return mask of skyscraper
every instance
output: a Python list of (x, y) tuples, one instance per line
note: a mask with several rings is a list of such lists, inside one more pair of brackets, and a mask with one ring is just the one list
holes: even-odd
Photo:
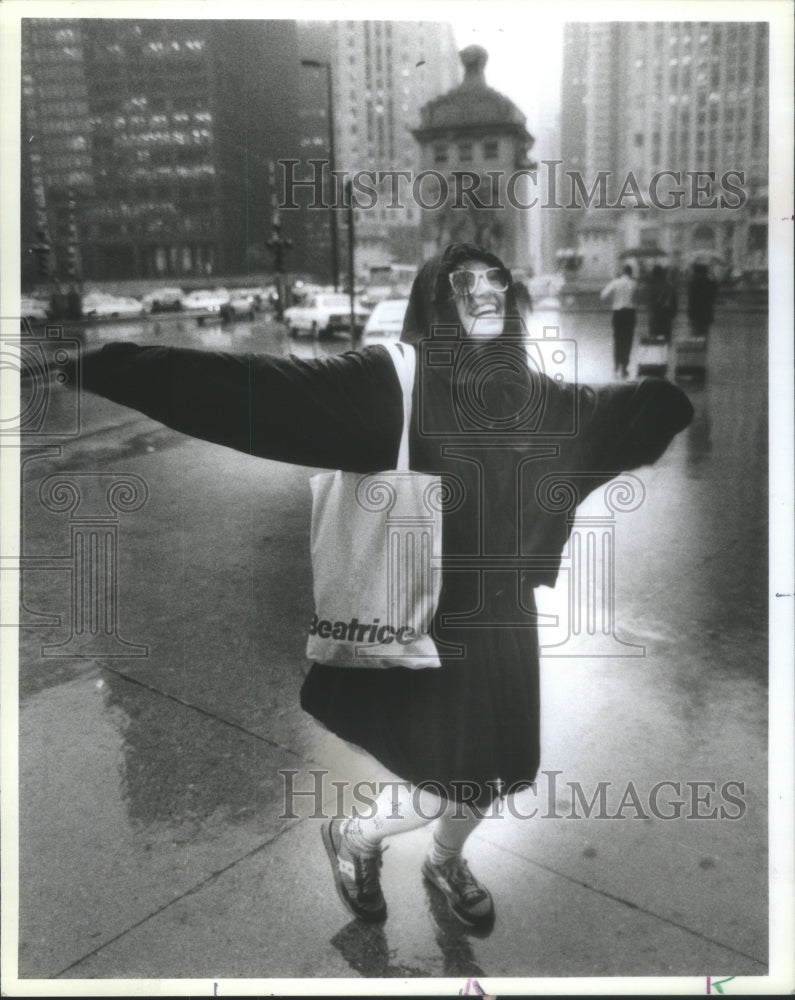
[[(271, 234), (272, 162), (300, 153), (299, 92), (300, 66), (296, 24), (290, 21), (240, 21), (96, 19), (23, 19), (22, 48), (22, 123), (28, 187), (22, 193), (22, 249), (31, 244), (44, 221), (61, 266), (68, 252), (69, 201), (74, 202), (83, 277), (99, 280), (129, 278), (195, 279), (267, 268), (271, 259), (264, 245)], [(322, 271), (326, 263), (312, 235), (315, 218), (302, 212), (284, 218), (284, 234), (293, 240), (292, 257), (304, 271)]]
[[(712, 254), (736, 271), (766, 267), (768, 138), (768, 25), (762, 22), (624, 22), (566, 25), (561, 121), (563, 169), (580, 172), (589, 189), (601, 171), (608, 171), (607, 201), (614, 199), (630, 172), (646, 194), (656, 175), (670, 171), (657, 185), (660, 200), (671, 207), (621, 211), (592, 207), (569, 213), (567, 243), (577, 245), (583, 256), (583, 273), (602, 276), (613, 269), (617, 254), (631, 248), (663, 249), (675, 263), (685, 264), (696, 253)], [(720, 182), (729, 175), (727, 183), (741, 193), (731, 197), (709, 197), (726, 191)], [(665, 194), (678, 188), (686, 192), (679, 206), (675, 194)], [(699, 196), (694, 189), (700, 184), (706, 193)]]
[[(332, 22), (30, 18), (22, 22), (22, 123), (25, 155), (22, 198), (23, 281), (33, 279), (33, 259), (26, 252), (44, 227), (63, 272), (70, 245), (70, 199), (77, 227), (82, 277), (97, 280), (127, 278), (195, 279), (267, 268), (271, 260), (266, 244), (272, 232), (274, 202), (283, 200), (284, 177), (278, 161), (296, 159), (295, 177), (307, 177), (309, 159), (330, 159), (326, 64), (332, 76), (337, 168), (345, 172), (417, 170), (419, 152), (409, 130), (417, 124), (420, 106), (455, 83), (459, 66), (450, 25), (424, 22), (352, 21)], [(403, 209), (391, 208), (388, 185), (375, 206), (357, 211), (357, 242), (360, 266), (391, 260), (416, 260), (419, 253), (417, 209), (408, 201)], [(330, 277), (330, 214), (307, 209), (313, 193), (303, 188), (296, 200), (301, 210), (280, 212), (284, 236), (293, 240), (286, 266), (319, 277)]]
[[(330, 63), (332, 68), (336, 167), (350, 176), (360, 171), (407, 171), (414, 175), (420, 168), (420, 151), (410, 131), (418, 125), (422, 105), (454, 86), (461, 72), (451, 25), (437, 22), (365, 20), (361, 21), (307, 22), (298, 24), (302, 57)], [(396, 178), (386, 179), (378, 186), (378, 197), (373, 207), (363, 205), (355, 213), (358, 270), (389, 261), (417, 262), (421, 251), (419, 235), (420, 212), (405, 193), (411, 186)], [(305, 115), (315, 118), (315, 139), (308, 138), (306, 148), (328, 153), (323, 74), (316, 73), (314, 100), (305, 101)], [(392, 193), (399, 186), (400, 197), (393, 200)], [(307, 127), (304, 132), (309, 138), (313, 130)]]

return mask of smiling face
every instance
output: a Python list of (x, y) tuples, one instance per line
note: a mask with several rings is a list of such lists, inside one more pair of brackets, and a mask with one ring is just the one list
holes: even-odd
[(502, 333), (504, 325), (507, 277), (503, 271), (476, 259), (471, 259), (458, 264), (451, 274), (453, 289), (453, 301), (466, 336), (475, 339), (493, 339)]

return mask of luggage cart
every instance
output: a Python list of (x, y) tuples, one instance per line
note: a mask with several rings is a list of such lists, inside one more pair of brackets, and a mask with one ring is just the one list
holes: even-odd
[(687, 337), (676, 340), (674, 344), (674, 377), (690, 377), (702, 380), (706, 378), (706, 366), (707, 344), (706, 338), (699, 338)]
[(647, 376), (665, 377), (668, 369), (670, 345), (664, 338), (654, 338), (646, 336), (641, 338), (637, 351), (636, 360), (638, 377)]

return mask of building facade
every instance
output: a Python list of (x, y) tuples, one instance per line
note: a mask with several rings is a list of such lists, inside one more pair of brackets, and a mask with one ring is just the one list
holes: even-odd
[[(206, 279), (218, 274), (244, 274), (268, 269), (272, 260), (266, 245), (272, 233), (276, 161), (301, 154), (298, 108), (300, 71), (297, 28), (294, 22), (112, 19), (23, 19), (22, 50), (22, 147), (26, 154), (22, 195), (23, 283), (36, 279), (29, 248), (45, 229), (61, 279)], [(295, 213), (283, 220), (284, 235), (292, 240), (291, 256), (307, 272), (322, 271), (326, 263), (306, 213)], [(70, 254), (69, 231), (77, 226), (77, 265), (70, 270), (65, 263)]]
[[(46, 234), (59, 276), (101, 280), (121, 278), (194, 279), (267, 270), (273, 258), (268, 246), (276, 225), (291, 245), (285, 256), (287, 269), (322, 280), (333, 279), (332, 246), (336, 232), (338, 271), (345, 271), (345, 210), (324, 210), (324, 202), (342, 201), (342, 182), (336, 200), (329, 173), (333, 141), (335, 168), (346, 173), (417, 171), (420, 152), (410, 133), (422, 105), (454, 84), (460, 71), (450, 25), (424, 22), (350, 21), (333, 22), (94, 19), (24, 19), (22, 43), (22, 128), (24, 157), (22, 199), (23, 284), (36, 281), (32, 247)], [(416, 261), (420, 252), (418, 211), (408, 198), (395, 209), (388, 185), (381, 184), (375, 204), (358, 207), (355, 220), (358, 268), (391, 261)], [(284, 207), (286, 185), (310, 179), (294, 189), (297, 211)], [(329, 128), (328, 76), (331, 80), (333, 129)], [(321, 171), (321, 198), (312, 182)], [(67, 268), (67, 259), (77, 254), (76, 267)]]
[(546, 202), (544, 181), (546, 169), (543, 163), (560, 159), (560, 132), (558, 110), (547, 108), (539, 109), (533, 132), (535, 139), (532, 147), (534, 158), (539, 164), (536, 196), (537, 200), (527, 212), (530, 241), (530, 269), (534, 275), (553, 275), (557, 267), (557, 249), (565, 243), (563, 231), (565, 212), (544, 207)]
[[(765, 271), (767, 258), (768, 110), (768, 25), (760, 22), (610, 22), (566, 25), (561, 116), (561, 146), (564, 170), (577, 173), (582, 179), (564, 223), (565, 247), (576, 250), (582, 261), (581, 276), (602, 278), (614, 271), (620, 256), (636, 250), (641, 258), (660, 250), (674, 267), (685, 268), (695, 257), (712, 258), (720, 269), (738, 274)], [(624, 210), (613, 206), (622, 194)]]
[[(365, 276), (370, 267), (395, 262), (416, 263), (421, 253), (420, 211), (410, 196), (411, 180), (420, 169), (420, 150), (411, 133), (419, 121), (421, 107), (453, 86), (459, 80), (460, 68), (451, 25), (437, 22), (364, 20), (360, 21), (306, 22), (299, 24), (300, 48), (305, 59), (330, 65), (332, 74), (335, 166), (347, 178), (362, 177), (360, 194), (355, 197), (354, 218), (357, 272)], [(307, 66), (302, 84), (305, 154), (329, 156), (325, 69)], [(345, 221), (343, 211), (337, 219), (341, 258), (345, 259)], [(376, 193), (364, 196), (361, 192), (365, 187)]]
[(482, 47), (473, 44), (459, 54), (465, 70), (462, 84), (422, 107), (420, 125), (413, 133), (421, 147), (421, 169), (428, 179), (417, 192), (421, 210), (421, 232), (424, 256), (428, 256), (452, 241), (465, 241), (487, 246), (500, 256), (509, 267), (523, 271), (529, 268), (530, 250), (528, 209), (534, 197), (534, 187), (529, 176), (535, 166), (529, 156), (534, 140), (527, 130), (525, 117), (509, 99), (486, 84), (485, 71), (488, 54)]

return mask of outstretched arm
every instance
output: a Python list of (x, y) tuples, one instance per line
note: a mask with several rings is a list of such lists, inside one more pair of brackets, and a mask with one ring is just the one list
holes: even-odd
[(145, 347), (116, 342), (84, 356), (82, 363), (82, 387), (135, 409), (183, 433), (261, 457), (303, 465), (367, 472), (395, 467), (402, 424), (402, 393), (389, 353), (380, 348), (310, 360), (262, 355), (239, 355), (160, 346)]
[(689, 425), (694, 413), (692, 405), (683, 391), (667, 380), (647, 377), (639, 382), (597, 389), (585, 388), (580, 389), (580, 415), (582, 428), (580, 461), (596, 472), (605, 471), (613, 474), (655, 462), (661, 457), (676, 434)]

